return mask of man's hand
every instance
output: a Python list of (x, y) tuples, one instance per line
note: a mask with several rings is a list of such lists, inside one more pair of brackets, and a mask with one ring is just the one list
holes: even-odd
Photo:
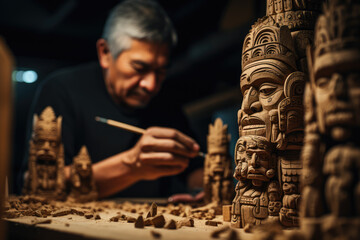
[(133, 148), (128, 151), (129, 157), (126, 161), (126, 163), (133, 166), (134, 173), (139, 176), (140, 179), (145, 180), (152, 180), (164, 176), (168, 176), (177, 174), (185, 170), (189, 163), (189, 159), (197, 156), (200, 148), (198, 144), (190, 137), (174, 129), (158, 127), (149, 127)]

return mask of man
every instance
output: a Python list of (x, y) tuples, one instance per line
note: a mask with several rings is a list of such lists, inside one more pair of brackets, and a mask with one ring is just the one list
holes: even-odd
[[(172, 193), (173, 186), (179, 184), (173, 179), (159, 180), (160, 177), (175, 175), (184, 171), (189, 166), (189, 159), (197, 156), (200, 148), (196, 142), (188, 136), (190, 132), (183, 114), (179, 108), (165, 101), (154, 98), (159, 91), (164, 80), (172, 47), (176, 44), (176, 34), (171, 22), (162, 8), (156, 2), (141, 0), (123, 1), (113, 9), (105, 25), (103, 36), (96, 44), (98, 54), (99, 64), (88, 64), (53, 75), (43, 84), (41, 89), (38, 93), (34, 106), (34, 113), (40, 112), (47, 106), (52, 106), (56, 114), (63, 116), (62, 133), (62, 139), (65, 149), (65, 165), (70, 164), (82, 145), (86, 145), (93, 162), (93, 172), (99, 191), (99, 197), (105, 197), (121, 191), (120, 195), (129, 197), (138, 196), (146, 197), (165, 196)], [(146, 132), (140, 137), (133, 134), (95, 121), (96, 116), (112, 119), (145, 128)], [(65, 167), (65, 176), (69, 179), (69, 167)], [(191, 179), (196, 173), (187, 176)]]

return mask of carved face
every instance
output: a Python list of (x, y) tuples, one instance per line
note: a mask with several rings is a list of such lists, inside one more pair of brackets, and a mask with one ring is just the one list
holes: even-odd
[(223, 174), (225, 167), (225, 163), (227, 159), (227, 154), (221, 153), (214, 153), (210, 154), (207, 154), (208, 160), (209, 158), (210, 172), (212, 175), (217, 174)]
[(87, 159), (79, 158), (81, 159), (77, 159), (74, 163), (76, 171), (80, 176), (85, 177), (90, 176), (92, 170), (91, 167), (91, 162)]
[(351, 136), (351, 129), (355, 126), (359, 126), (360, 120), (360, 72), (354, 72), (343, 73), (339, 71), (336, 71), (334, 66), (334, 70), (329, 73), (316, 76), (315, 84), (313, 82), (313, 87), (317, 109), (317, 117), (320, 130), (323, 134), (328, 133), (336, 140), (343, 140)]
[(267, 59), (258, 61), (249, 65), (246, 70), (242, 73), (240, 81), (241, 86), (241, 90), (243, 94), (243, 101), (242, 106), (238, 113), (239, 128), (241, 136), (248, 135), (252, 135), (263, 136), (270, 140), (271, 127), (270, 122), (270, 111), (278, 108), (279, 103), (284, 97), (284, 82), (286, 78), (291, 72), (291, 71), (287, 65), (277, 60), (271, 59)]
[(275, 175), (274, 164), (274, 157), (271, 152), (266, 146), (266, 140), (261, 137), (254, 137), (246, 136), (239, 139), (236, 146), (237, 152), (235, 157), (237, 166), (235, 172), (234, 177), (238, 179), (251, 179), (254, 186), (261, 186), (264, 181), (269, 181)]
[(38, 160), (38, 161), (47, 162), (55, 161), (56, 162), (57, 155), (59, 150), (59, 140), (56, 138), (48, 137), (50, 136), (37, 135), (37, 137), (33, 139), (36, 151), (36, 156)]
[(269, 213), (269, 215), (275, 216), (276, 214), (277, 216), (280, 211), (282, 205), (280, 201), (269, 201), (268, 207)]

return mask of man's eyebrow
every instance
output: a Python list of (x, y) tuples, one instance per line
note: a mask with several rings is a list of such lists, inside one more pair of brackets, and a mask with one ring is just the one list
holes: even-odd
[[(141, 60), (132, 60), (131, 63), (133, 65), (140, 65), (144, 68), (151, 68), (151, 65), (148, 63)], [(168, 63), (164, 64), (165, 65), (159, 67), (159, 69), (167, 69), (171, 66), (169, 65), (171, 64)]]

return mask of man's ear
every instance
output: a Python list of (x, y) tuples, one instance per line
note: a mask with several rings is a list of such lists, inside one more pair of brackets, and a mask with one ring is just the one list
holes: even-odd
[(99, 40), (98, 38), (96, 45), (98, 56), (100, 66), (104, 69), (110, 68), (109, 67), (112, 60), (112, 57), (109, 49), (108, 44), (106, 40), (102, 38), (100, 38)]

